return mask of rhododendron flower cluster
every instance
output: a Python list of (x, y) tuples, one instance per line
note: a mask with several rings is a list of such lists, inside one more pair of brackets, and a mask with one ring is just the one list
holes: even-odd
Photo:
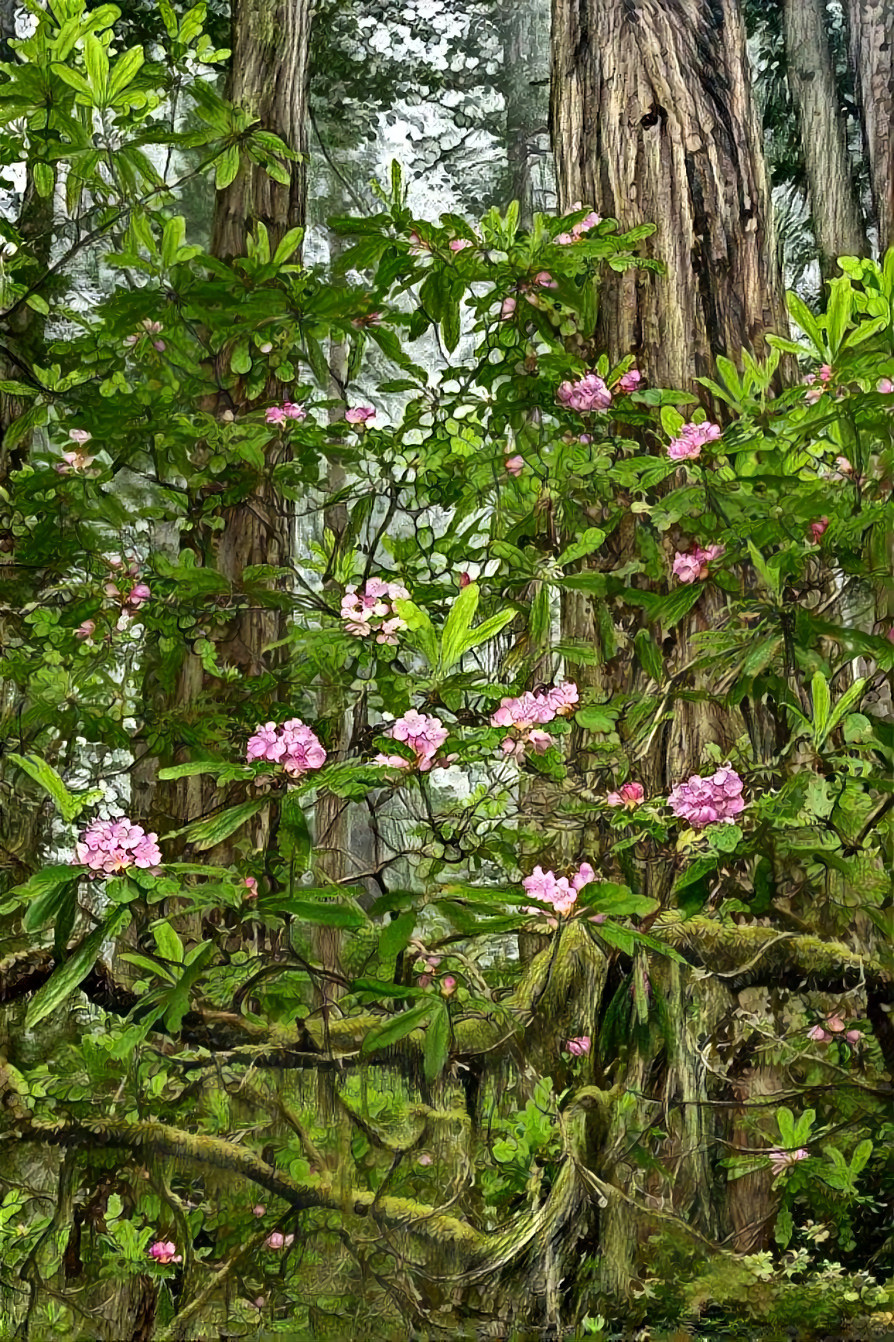
[(294, 1234), (285, 1235), (280, 1232), (272, 1232), (264, 1241), (265, 1247), (275, 1251), (291, 1246), (295, 1238)]
[(288, 775), (299, 776), (306, 771), (320, 769), (327, 759), (326, 751), (312, 729), (296, 718), (283, 723), (281, 727), (272, 722), (258, 726), (248, 742), (246, 758), (249, 763), (258, 760), (265, 760), (281, 766)]
[(632, 781), (626, 783), (617, 791), (608, 794), (606, 798), (606, 804), (612, 807), (619, 807), (624, 806), (630, 809), (634, 808), (644, 800), (644, 789), (640, 783)]
[(596, 372), (589, 372), (576, 382), (565, 381), (560, 384), (557, 393), (557, 399), (562, 405), (579, 412), (608, 409), (612, 401), (612, 395), (603, 379)]
[(354, 407), (346, 411), (345, 416), (345, 421), (352, 426), (365, 425), (367, 421), (373, 419), (376, 415), (376, 410), (371, 407)]
[(631, 369), (622, 375), (618, 382), (617, 386), (620, 391), (628, 393), (637, 390), (643, 379), (643, 375), (637, 369)]
[(490, 720), (493, 726), (510, 728), (514, 734), (503, 739), (502, 746), (503, 752), (518, 759), (522, 757), (527, 746), (537, 753), (544, 753), (555, 740), (550, 734), (538, 729), (559, 716), (567, 716), (573, 713), (579, 698), (577, 687), (573, 682), (566, 682), (547, 691), (527, 692), (516, 698), (504, 698)]
[[(522, 881), (523, 888), (528, 895), (544, 903), (552, 905), (558, 915), (564, 916), (570, 913), (573, 909), (580, 891), (596, 879), (595, 871), (589, 863), (583, 862), (574, 877), (557, 877), (553, 871), (544, 872), (539, 865), (535, 867), (533, 873)], [(527, 907), (525, 911), (534, 914), (542, 912), (535, 907)]]
[[(55, 470), (62, 475), (86, 472), (95, 459), (84, 451), (85, 444), (91, 440), (92, 435), (86, 430), (75, 429), (69, 431), (68, 435), (75, 447), (71, 450), (63, 453), (63, 462), (56, 465)], [(98, 472), (89, 472), (94, 475)]]
[(156, 1241), (148, 1249), (149, 1255), (159, 1264), (182, 1263), (182, 1255), (176, 1254), (176, 1246), (174, 1242)]
[(375, 633), (377, 643), (395, 646), (397, 642), (396, 634), (406, 628), (406, 624), (397, 614), (393, 602), (400, 599), (409, 599), (409, 592), (400, 583), (388, 582), (380, 578), (369, 578), (366, 583), (362, 593), (358, 593), (356, 585), (348, 585), (341, 601), (341, 614), (347, 632), (358, 637), (366, 637)]
[(395, 740), (404, 743), (413, 753), (416, 759), (408, 760), (405, 756), (378, 754), (375, 759), (375, 763), (405, 770), (416, 768), (421, 772), (426, 772), (437, 766), (445, 767), (453, 757), (440, 760), (435, 758), (449, 735), (449, 731), (437, 717), (425, 715), (411, 709), (391, 725), (386, 734)]
[(162, 861), (156, 833), (147, 833), (142, 826), (133, 824), (126, 817), (119, 820), (96, 820), (80, 835), (75, 847), (76, 854), (72, 864), (86, 866), (92, 875), (112, 876), (131, 868), (156, 869)]
[(591, 1046), (591, 1039), (588, 1035), (569, 1039), (565, 1043), (565, 1049), (573, 1056), (583, 1056), (589, 1054)]
[(270, 425), (281, 425), (290, 420), (299, 421), (306, 419), (307, 413), (303, 405), (286, 401), (280, 406), (270, 406), (265, 413), (265, 422)]
[(844, 1039), (854, 1047), (859, 1045), (862, 1037), (860, 1031), (855, 1029), (846, 1030), (845, 1022), (838, 1015), (832, 1014), (826, 1018), (824, 1025), (817, 1024), (807, 1031), (807, 1038), (820, 1043), (829, 1043), (837, 1036)]
[(708, 564), (715, 559), (723, 555), (725, 548), (721, 545), (712, 545), (705, 549), (697, 545), (689, 552), (676, 552), (672, 566), (674, 575), (683, 583), (687, 584), (707, 578), (709, 574)]
[(708, 778), (692, 775), (687, 782), (676, 785), (669, 796), (669, 805), (676, 816), (687, 821), (693, 829), (699, 829), (716, 822), (732, 823), (733, 819), (744, 810), (743, 789), (742, 781), (737, 772), (728, 765), (724, 765)]
[(796, 1150), (786, 1151), (777, 1148), (771, 1150), (767, 1153), (774, 1175), (778, 1175), (802, 1160), (809, 1158), (809, 1151), (805, 1148), (800, 1148)]
[(108, 558), (107, 563), (119, 575), (116, 581), (108, 581), (104, 587), (105, 594), (113, 600), (121, 604), (125, 615), (134, 614), (151, 596), (151, 590), (146, 583), (138, 581), (140, 570), (139, 566), (133, 559), (126, 563), (117, 554)]
[[(164, 328), (160, 322), (146, 319), (141, 324), (142, 330), (126, 337), (124, 341), (125, 346), (133, 348), (140, 344), (148, 337), (158, 336)], [(152, 344), (156, 351), (163, 353), (166, 347), (164, 340), (153, 339)]]
[(720, 426), (712, 422), (699, 423), (686, 423), (682, 425), (676, 438), (672, 439), (668, 446), (668, 457), (672, 460), (699, 459), (702, 447), (720, 438), (722, 433)]
[[(583, 220), (572, 226), (570, 232), (560, 234), (554, 239), (557, 245), (568, 245), (580, 241), (583, 235), (601, 222), (601, 216), (594, 211), (590, 211)], [(584, 208), (581, 203), (577, 202), (569, 213)]]

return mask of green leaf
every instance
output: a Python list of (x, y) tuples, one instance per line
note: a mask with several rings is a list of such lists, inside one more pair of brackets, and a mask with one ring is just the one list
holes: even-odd
[(818, 357), (825, 360), (827, 354), (820, 327), (816, 319), (799, 296), (792, 291), (787, 291), (786, 296), (786, 303), (789, 313), (811, 342)]
[(145, 60), (143, 49), (139, 47), (133, 47), (121, 55), (112, 66), (108, 83), (108, 101), (114, 104), (119, 96), (133, 81), (137, 73), (143, 65)]
[(55, 769), (37, 756), (22, 756), (11, 752), (7, 757), (50, 795), (55, 802), (63, 820), (68, 823), (75, 819), (81, 810), (83, 804), (82, 800), (70, 792)]
[[(272, 912), (289, 914), (301, 922), (315, 925), (349, 929), (356, 929), (367, 924), (367, 919), (362, 911), (342, 904), (317, 902), (313, 900), (287, 896), (276, 896), (266, 899), (257, 907), (260, 913)], [(302, 887), (304, 894), (313, 894), (318, 893), (322, 896), (332, 896), (334, 887), (321, 888), (318, 892)]]
[(557, 565), (563, 567), (580, 559), (592, 553), (601, 547), (605, 539), (605, 533), (601, 528), (592, 527), (585, 530), (577, 540), (573, 542), (561, 553), (556, 561)]
[(29, 1006), (25, 1020), (25, 1028), (33, 1028), (56, 1009), (77, 987), (89, 972), (98, 957), (105, 942), (117, 936), (130, 920), (130, 911), (125, 907), (118, 907), (84, 939), (80, 945), (61, 966), (57, 967), (47, 981), (35, 994)]
[(267, 798), (260, 798), (233, 806), (216, 815), (195, 822), (179, 830), (164, 836), (165, 841), (176, 837), (183, 837), (199, 851), (206, 851), (226, 839), (268, 804)]
[(217, 190), (222, 190), (231, 184), (235, 179), (239, 171), (240, 159), (238, 146), (230, 145), (222, 153), (216, 163), (215, 172), (215, 185)]
[(435, 629), (427, 613), (413, 602), (405, 599), (397, 599), (394, 604), (397, 614), (404, 620), (419, 646), (430, 666), (434, 669), (438, 663), (438, 642)]
[(826, 728), (817, 741), (818, 748), (827, 739), (862, 696), (866, 685), (866, 677), (861, 677), (854, 682), (836, 703), (830, 714)]
[(452, 606), (444, 626), (441, 642), (441, 669), (446, 671), (457, 662), (466, 648), (466, 640), (479, 603), (480, 593), (477, 583), (471, 583), (460, 592)]
[(181, 939), (169, 922), (165, 920), (154, 926), (152, 930), (159, 956), (163, 959), (176, 964), (182, 964), (184, 959), (184, 948)]
[(449, 1054), (450, 1030), (449, 1014), (445, 1002), (438, 1002), (435, 1010), (426, 1030), (423, 1053), (424, 1059), (424, 1074), (427, 1081), (432, 1082), (441, 1074)]
[(779, 572), (770, 568), (753, 542), (748, 537), (747, 544), (753, 565), (768, 589), (778, 599), (780, 595), (780, 581)]
[(304, 228), (297, 227), (288, 230), (279, 243), (273, 257), (273, 265), (282, 266), (292, 258), (301, 246), (304, 234)]
[(645, 916), (654, 912), (659, 906), (655, 900), (635, 893), (628, 887), (610, 882), (596, 881), (585, 887), (577, 902), (588, 909), (614, 917), (634, 915)]
[(95, 92), (98, 106), (104, 106), (107, 101), (107, 96), (109, 68), (108, 56), (104, 45), (92, 34), (87, 34), (83, 41), (83, 50), (84, 60), (90, 82)]
[(642, 628), (635, 634), (634, 643), (637, 656), (644, 671), (660, 685), (664, 678), (664, 660), (662, 654), (650, 632), (646, 628)]
[(55, 185), (55, 172), (51, 165), (41, 161), (36, 161), (32, 164), (31, 173), (35, 189), (40, 197), (45, 198), (51, 196)]
[(465, 640), (463, 651), (465, 652), (482, 645), (493, 638), (515, 618), (516, 612), (512, 610), (504, 610), (487, 619), (470, 630)]
[(384, 964), (393, 961), (399, 953), (405, 949), (413, 933), (416, 922), (416, 915), (414, 911), (408, 911), (391, 920), (383, 929), (379, 937), (379, 956)]
[(384, 1024), (371, 1030), (365, 1037), (361, 1046), (361, 1057), (367, 1057), (374, 1052), (388, 1048), (417, 1029), (421, 1028), (439, 1004), (433, 999), (416, 1007), (388, 1018)]
[(23, 919), (23, 927), (26, 932), (36, 932), (52, 919), (65, 902), (70, 890), (79, 879), (80, 873), (69, 865), (64, 867), (49, 867), (38, 873), (25, 885), (9, 893), (30, 896), (32, 901), (26, 909)]
[(814, 739), (817, 743), (822, 739), (829, 720), (831, 704), (831, 698), (828, 682), (821, 671), (817, 671), (812, 678), (811, 686), (813, 713)]

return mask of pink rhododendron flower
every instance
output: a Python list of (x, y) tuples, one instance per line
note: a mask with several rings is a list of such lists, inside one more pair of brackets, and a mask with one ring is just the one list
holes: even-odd
[(247, 744), (246, 758), (249, 763), (259, 759), (281, 766), (288, 775), (296, 777), (308, 771), (322, 768), (328, 755), (313, 730), (298, 719), (291, 719), (279, 727), (273, 722), (259, 725)]
[(774, 1175), (778, 1175), (802, 1160), (809, 1158), (809, 1152), (805, 1147), (792, 1151), (784, 1151), (778, 1148), (772, 1150), (767, 1153)]
[(431, 245), (425, 241), (414, 231), (409, 234), (410, 240), (410, 246), (409, 248), (410, 254), (419, 256), (427, 254), (431, 251)]
[(810, 524), (809, 529), (812, 543), (819, 544), (822, 537), (829, 525), (829, 518), (824, 516)]
[(611, 393), (602, 378), (596, 372), (589, 372), (575, 382), (565, 381), (560, 384), (557, 393), (557, 400), (564, 406), (582, 413), (610, 408), (612, 398)]
[[(156, 336), (164, 329), (162, 323), (146, 319), (141, 323), (142, 331), (127, 336), (124, 341), (125, 346), (134, 347), (141, 343), (148, 336)], [(151, 342), (157, 351), (162, 352), (166, 349), (164, 341), (155, 339)]]
[(862, 1035), (860, 1031), (855, 1029), (846, 1031), (845, 1037), (848, 1043), (853, 1047), (858, 1047), (862, 1040)]
[(96, 625), (93, 620), (87, 619), (79, 626), (75, 632), (75, 636), (82, 640), (89, 639), (95, 631)]
[[(258, 897), (258, 883), (256, 878), (249, 876), (244, 879), (245, 894), (244, 897), (248, 899), (253, 899)], [(255, 1214), (264, 1214), (262, 1212)]]
[(262, 1218), (266, 1213), (266, 1206), (262, 1204), (256, 1204), (252, 1209), (252, 1213), (255, 1217)]
[(174, 1242), (155, 1241), (148, 1249), (148, 1253), (156, 1262), (164, 1265), (182, 1262), (182, 1255), (176, 1254), (176, 1246)]
[(450, 251), (457, 253), (475, 245), (470, 239), (452, 239), (448, 245)]
[(831, 1035), (827, 1034), (821, 1025), (817, 1024), (812, 1027), (807, 1033), (807, 1037), (813, 1041), (821, 1043), (826, 1043), (831, 1041)]
[(827, 1017), (826, 1024), (826, 1028), (833, 1033), (842, 1033), (845, 1029), (844, 1021), (837, 1015), (834, 1014)]
[(809, 388), (804, 395), (804, 401), (809, 405), (816, 404), (821, 398), (825, 391), (825, 387), (817, 384), (816, 374), (809, 374), (805, 381)]
[(827, 383), (832, 380), (833, 375), (833, 371), (831, 366), (827, 364), (822, 364), (819, 370), (818, 376), (821, 382)]
[(512, 317), (516, 310), (517, 306), (517, 299), (511, 296), (503, 299), (500, 310), (500, 320), (506, 320)]
[(347, 632), (357, 637), (367, 637), (375, 633), (377, 643), (396, 646), (398, 633), (406, 628), (406, 624), (398, 615), (393, 603), (400, 599), (409, 599), (409, 591), (399, 583), (386, 581), (380, 578), (369, 578), (366, 583), (362, 593), (358, 593), (356, 585), (349, 585), (341, 601), (341, 615)]
[(345, 416), (345, 420), (348, 424), (355, 425), (364, 425), (376, 416), (376, 410), (371, 407), (356, 407), (346, 411)]
[(469, 572), (463, 571), (460, 575), (458, 584), (461, 591), (470, 585), (472, 581)]
[(573, 713), (580, 696), (574, 682), (566, 682), (547, 691), (527, 692), (516, 698), (504, 698), (490, 720), (492, 726), (510, 728), (513, 734), (504, 739), (501, 746), (504, 753), (518, 759), (523, 757), (526, 747), (533, 749), (536, 753), (544, 753), (554, 741), (548, 733), (536, 729), (552, 721), (558, 716), (567, 716)]
[(457, 984), (456, 978), (450, 975), (445, 975), (441, 982), (441, 991), (443, 995), (448, 996), (455, 991)]
[(505, 460), (505, 469), (513, 476), (519, 476), (525, 464), (524, 458), (520, 455), (516, 455)]
[(285, 423), (287, 417), (283, 408), (279, 406), (272, 406), (267, 409), (265, 413), (265, 422), (270, 425), (280, 425)]
[(63, 453), (63, 463), (59, 463), (54, 467), (58, 473), (63, 475), (78, 474), (86, 471), (95, 459), (78, 450)]
[(701, 454), (701, 448), (707, 444), (720, 438), (722, 431), (718, 425), (710, 422), (700, 423), (686, 423), (682, 425), (676, 438), (672, 439), (668, 446), (668, 457), (672, 460), (698, 459)]
[(591, 1046), (591, 1039), (588, 1035), (569, 1039), (565, 1043), (566, 1050), (573, 1056), (582, 1056), (589, 1054)]
[(618, 388), (623, 392), (631, 392), (637, 390), (643, 378), (641, 373), (635, 369), (631, 369), (620, 377), (618, 384)]
[(273, 1232), (264, 1240), (264, 1246), (272, 1250), (277, 1251), (290, 1246), (294, 1241), (294, 1234), (285, 1235), (280, 1232)]
[[(562, 233), (556, 237), (555, 242), (560, 245), (568, 245), (580, 241), (583, 234), (597, 225), (601, 222), (601, 216), (594, 211), (590, 211), (579, 223), (573, 225), (569, 233)], [(570, 212), (583, 208), (579, 201)]]
[(855, 472), (852, 464), (844, 455), (840, 455), (835, 458), (835, 463), (840, 473), (850, 477)]
[(433, 1162), (433, 1158), (429, 1153), (423, 1152), (418, 1157), (417, 1163), (421, 1166), (426, 1167), (431, 1166)]
[(69, 430), (68, 437), (80, 447), (90, 441), (92, 436), (88, 431), (79, 429)]
[(135, 610), (151, 598), (151, 590), (147, 584), (143, 583), (137, 583), (131, 589), (126, 599), (126, 605)]
[(557, 289), (559, 285), (548, 271), (540, 271), (534, 278), (534, 283), (542, 288)]
[(299, 421), (306, 419), (307, 413), (303, 405), (287, 401), (283, 403), (283, 410), (287, 418), (292, 420)]
[[(558, 915), (564, 916), (570, 913), (573, 909), (580, 891), (595, 879), (595, 871), (589, 863), (583, 862), (576, 873), (570, 880), (564, 876), (557, 878), (553, 871), (544, 872), (539, 865), (535, 867), (533, 873), (522, 881), (523, 888), (529, 896), (544, 903), (552, 905)], [(531, 905), (524, 911), (538, 915), (541, 911)]]
[(687, 821), (693, 829), (700, 829), (710, 824), (719, 822), (730, 823), (744, 810), (743, 787), (742, 781), (737, 772), (727, 764), (719, 769), (709, 778), (692, 775), (687, 782), (676, 785), (670, 795), (668, 804), (675, 815)]
[(76, 843), (73, 864), (86, 866), (90, 875), (112, 876), (132, 868), (155, 870), (162, 860), (156, 833), (146, 833), (142, 826), (133, 824), (126, 817), (118, 820), (95, 820), (83, 831)]
[(682, 582), (687, 584), (709, 577), (708, 563), (723, 555), (724, 547), (720, 545), (713, 545), (705, 549), (696, 545), (690, 552), (676, 552), (672, 566), (674, 575)]
[(375, 762), (397, 768), (409, 769), (416, 768), (421, 772), (426, 772), (436, 765), (443, 766), (450, 761), (437, 759), (438, 752), (448, 737), (449, 731), (437, 717), (425, 715), (411, 709), (391, 725), (386, 734), (395, 740), (406, 744), (415, 756), (415, 761), (410, 761), (401, 756), (377, 755)]
[(624, 784), (618, 791), (610, 793), (606, 798), (606, 804), (613, 807), (625, 806), (630, 809), (634, 808), (644, 800), (644, 790), (641, 784), (632, 781)]
[(417, 986), (424, 989), (430, 986), (433, 980), (432, 974), (424, 973), (417, 977)]
[(891, 378), (883, 377), (877, 382), (876, 387), (877, 392), (884, 394), (891, 394), (894, 390), (894, 382)]

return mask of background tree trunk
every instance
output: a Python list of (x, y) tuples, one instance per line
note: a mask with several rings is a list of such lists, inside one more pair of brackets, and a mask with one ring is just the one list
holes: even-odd
[(845, 127), (841, 113), (840, 101), (825, 24), (826, 12), (823, 0), (784, 0), (784, 26), (789, 82), (797, 111), (820, 267), (824, 278), (837, 273), (836, 259), (842, 255), (865, 256), (867, 244), (847, 152)]
[(761, 138), (752, 101), (743, 27), (737, 0), (645, 0), (634, 7), (621, 0), (553, 0), (551, 123), (560, 208), (566, 211), (578, 199), (617, 219), (624, 230), (652, 221), (658, 230), (647, 242), (648, 254), (667, 262), (664, 277), (633, 269), (605, 281), (601, 289), (599, 342), (614, 358), (635, 352), (638, 365), (654, 385), (695, 389), (693, 378), (710, 375), (715, 354), (735, 356), (743, 343), (759, 352), (766, 332), (782, 327), (784, 320)]
[(307, 114), (309, 95), (309, 44), (313, 0), (235, 0), (232, 11), (232, 56), (226, 88), (226, 98), (245, 110), (263, 129), (277, 135), (303, 158), (290, 164), (290, 185), (277, 184), (260, 166), (243, 158), (234, 181), (218, 193), (212, 231), (211, 253), (225, 260), (244, 253), (246, 232), (253, 223), (261, 222), (267, 227), (272, 252), (288, 229), (304, 224), (306, 201)]
[(537, 152), (533, 142), (540, 132), (546, 130), (544, 99), (540, 85), (548, 79), (548, 11), (544, 0), (515, 0), (506, 10), (502, 74), (505, 105), (505, 127), (508, 180), (507, 202), (519, 200), (521, 226), (527, 228), (532, 225), (534, 209), (534, 170)]
[(894, 94), (894, 9), (888, 0), (849, 0), (847, 10), (850, 38), (850, 49), (869, 165), (872, 196), (878, 225), (879, 251), (882, 256), (894, 240)]

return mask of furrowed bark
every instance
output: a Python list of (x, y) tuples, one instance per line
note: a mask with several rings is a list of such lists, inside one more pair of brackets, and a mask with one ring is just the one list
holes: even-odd
[(846, 135), (829, 44), (825, 29), (826, 10), (822, 0), (784, 0), (783, 14), (789, 81), (799, 119), (800, 137), (808, 183), (811, 212), (822, 274), (825, 278), (837, 273), (836, 258), (845, 255), (861, 256), (866, 254), (867, 244), (847, 152)]
[(850, 53), (870, 170), (871, 189), (878, 230), (879, 255), (883, 255), (894, 242), (894, 10), (888, 0), (848, 0), (847, 9)]

